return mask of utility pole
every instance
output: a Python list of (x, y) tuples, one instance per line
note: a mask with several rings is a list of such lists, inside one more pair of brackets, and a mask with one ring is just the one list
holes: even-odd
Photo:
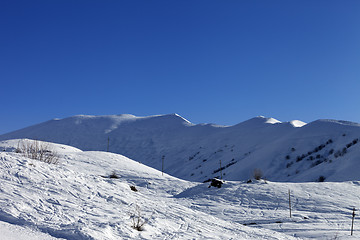
[(162, 175), (163, 177), (164, 167), (164, 160), (165, 156), (163, 154), (162, 159)]
[(353, 229), (355, 214), (355, 208), (353, 208), (352, 219), (351, 233), (351, 237), (353, 234)]
[(289, 200), (289, 207), (290, 215), (290, 219), (292, 217), (291, 208), (291, 198), (290, 189), (288, 190)]
[(222, 180), (222, 171), (221, 162), (221, 158), (220, 160), (220, 177)]
[(109, 152), (109, 137), (108, 135), (107, 148), (107, 152)]

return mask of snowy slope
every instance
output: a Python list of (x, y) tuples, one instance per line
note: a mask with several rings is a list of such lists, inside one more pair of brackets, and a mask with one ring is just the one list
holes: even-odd
[[(221, 189), (213, 189), (213, 192), (207, 190), (207, 184), (202, 184), (188, 189), (176, 196), (184, 201), (183, 204), (194, 209), (207, 213), (211, 215), (215, 215), (224, 220), (230, 220), (260, 229), (265, 228), (290, 235), (306, 239), (360, 239), (358, 228), (358, 219), (355, 219), (355, 231), (354, 236), (350, 236), (352, 210), (354, 207), (359, 210), (360, 190), (360, 182), (322, 183), (277, 183), (273, 182), (257, 181), (250, 183), (243, 182), (227, 181)], [(292, 216), (290, 219), (289, 206), (289, 189), (292, 206)]]
[(354, 170), (360, 166), (357, 157), (360, 150), (358, 142), (360, 135), (360, 125), (355, 123), (332, 120), (319, 120), (306, 124), (297, 120), (283, 123), (275, 119), (259, 116), (233, 126), (221, 126), (210, 124), (193, 124), (176, 114), (145, 117), (138, 117), (131, 115), (92, 116), (81, 115), (63, 119), (53, 120), (0, 136), (0, 140), (19, 138), (27, 138), (43, 140), (69, 145), (85, 150), (107, 151), (109, 142), (109, 152), (119, 153), (161, 171), (163, 158), (165, 172), (179, 178), (201, 182), (213, 177), (222, 177), (227, 180), (246, 180), (252, 177), (254, 169), (260, 169), (265, 177), (272, 181), (300, 182), (317, 181), (320, 177), (324, 177), (326, 181), (337, 181), (360, 180), (360, 172)]
[[(80, 240), (85, 239), (294, 239), (289, 235), (266, 229), (257, 229), (245, 226), (240, 222), (223, 218), (220, 212), (216, 214), (210, 214), (205, 211), (195, 209), (183, 198), (178, 197), (186, 190), (200, 185), (175, 178), (120, 155), (103, 152), (84, 152), (69, 146), (46, 143), (47, 147), (59, 154), (59, 164), (49, 164), (27, 158), (20, 153), (14, 152), (18, 145), (19, 140), (1, 141), (0, 146), (3, 150), (0, 154), (0, 229), (4, 229), (8, 236), (19, 236), (19, 239), (33, 239), (31, 234), (28, 238), (22, 238), (21, 233), (11, 232), (15, 229), (32, 229), (40, 236), (39, 231), (57, 238)], [(141, 216), (147, 220), (144, 231), (136, 231), (131, 226), (131, 214), (135, 212), (136, 204), (141, 208)], [(120, 178), (108, 178), (113, 172)], [(135, 186), (138, 191), (132, 191), (129, 186)], [(214, 191), (206, 187), (204, 191)]]
[(53, 237), (50, 235), (31, 228), (19, 226), (20, 225), (11, 224), (4, 222), (0, 221), (0, 227), (1, 237), (0, 239), (9, 240), (27, 240), (31, 239), (42, 240), (58, 240), (62, 238), (57, 238)]
[[(196, 183), (178, 179), (117, 154), (91, 151), (85, 152), (69, 146), (47, 143), (47, 147), (59, 155), (59, 164), (49, 164), (27, 158), (20, 153), (13, 152), (18, 146), (19, 139), (0, 142), (0, 191), (0, 229), (3, 236), (20, 240), (61, 238), (70, 240), (87, 239), (242, 239), (360, 239), (358, 219), (355, 219), (354, 237), (350, 235), (352, 207), (359, 208), (360, 197), (360, 181), (332, 183), (278, 183), (260, 180), (249, 183), (238, 181), (226, 181), (220, 189), (209, 187), (209, 183)], [(131, 216), (137, 204), (142, 210), (141, 216), (147, 220), (143, 231), (136, 231), (131, 226)], [(292, 217), (289, 216), (289, 190), (291, 191)], [(120, 178), (108, 178), (113, 172)], [(129, 186), (135, 186), (138, 192), (132, 191)]]

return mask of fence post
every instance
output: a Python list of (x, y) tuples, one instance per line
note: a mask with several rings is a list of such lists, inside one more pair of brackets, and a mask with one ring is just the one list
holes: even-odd
[(353, 208), (352, 219), (351, 233), (351, 237), (353, 234), (353, 229), (355, 214), (355, 208)]
[(290, 219), (292, 217), (291, 206), (291, 198), (290, 189), (288, 190), (289, 202), (289, 207), (290, 215)]

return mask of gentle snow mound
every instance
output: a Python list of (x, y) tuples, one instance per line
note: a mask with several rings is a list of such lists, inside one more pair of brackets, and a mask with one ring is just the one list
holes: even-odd
[(28, 145), (26, 144), (31, 144), (36, 142), (40, 145), (44, 145), (48, 150), (50, 150), (54, 151), (58, 153), (67, 153), (74, 152), (72, 153), (81, 152), (83, 151), (79, 149), (74, 147), (62, 144), (51, 143), (47, 142), (29, 139), (12, 139), (10, 140), (0, 141), (0, 151), (7, 152), (13, 152), (23, 144)]

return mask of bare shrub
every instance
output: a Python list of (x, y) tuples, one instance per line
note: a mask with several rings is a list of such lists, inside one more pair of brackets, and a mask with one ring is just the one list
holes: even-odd
[(259, 180), (263, 177), (263, 174), (261, 170), (256, 168), (257, 169), (254, 169), (253, 175), (254, 179)]
[(36, 140), (22, 140), (18, 142), (17, 150), (16, 148), (15, 153), (20, 153), (26, 157), (37, 160), (47, 163), (52, 164), (57, 164), (59, 160), (59, 156), (58, 156), (57, 152), (56, 152), (50, 148), (49, 144), (44, 143)]
[(318, 182), (324, 182), (326, 178), (325, 177), (321, 175), (318, 179)]
[(144, 229), (144, 225), (146, 224), (146, 220), (143, 218), (141, 210), (139, 206), (137, 205), (135, 205), (135, 209), (134, 212), (130, 214), (131, 222), (132, 220), (132, 228), (133, 228), (138, 231), (143, 231)]
[(119, 177), (114, 170), (110, 176), (109, 174), (109, 178), (118, 179), (119, 179)]

